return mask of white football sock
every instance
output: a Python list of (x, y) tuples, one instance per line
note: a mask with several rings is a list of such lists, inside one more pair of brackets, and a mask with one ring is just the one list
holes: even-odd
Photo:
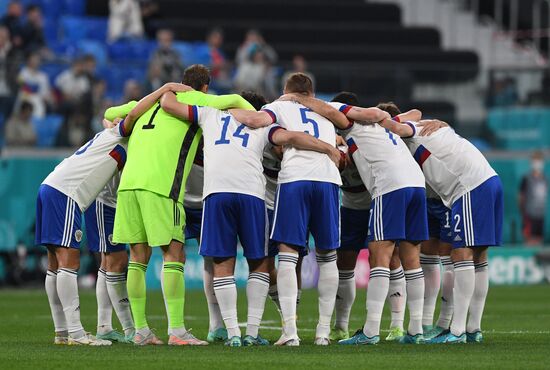
[(319, 320), (316, 331), (316, 337), (328, 338), (330, 334), (330, 327), (332, 316), (334, 310), (339, 281), (338, 269), (336, 261), (337, 257), (335, 249), (327, 254), (316, 254), (316, 258), (319, 269), (319, 278), (317, 287), (319, 295)]
[(205, 258), (204, 262), (203, 277), (203, 286), (208, 305), (209, 323), (209, 332), (212, 332), (220, 328), (224, 328), (224, 324), (217, 298), (214, 292), (213, 283), (213, 264), (212, 260)]
[(356, 296), (356, 287), (354, 270), (339, 270), (339, 281), (335, 305), (335, 323), (334, 328), (341, 330), (348, 332), (349, 328), (349, 319), (352, 306)]
[(299, 288), (298, 287), (296, 298), (297, 296), (296, 301), (296, 306), (297, 306), (296, 308), (297, 310), (300, 303), (302, 292), (303, 291)]
[(407, 303), (409, 311), (409, 317), (408, 334), (412, 335), (423, 334), (422, 319), (424, 299), (424, 277), (422, 268), (415, 269), (404, 271), (406, 281), (407, 297)]
[(441, 290), (441, 302), (439, 318), (438, 317), (437, 326), (444, 329), (449, 329), (453, 314), (454, 307), (453, 304), (454, 272), (454, 266), (450, 256), (441, 256), (441, 261), (443, 270), (443, 274), (441, 280), (442, 285)]
[(238, 325), (237, 308), (237, 291), (234, 276), (214, 278), (213, 281), (213, 286), (216, 297), (219, 304), (222, 317), (228, 332), (228, 337), (231, 338), (235, 336), (241, 337), (241, 332)]
[(488, 262), (483, 262), (475, 265), (475, 287), (469, 309), (469, 316), (467, 326), (467, 332), (472, 333), (481, 330), (481, 321), (489, 286), (488, 267)]
[(131, 312), (127, 289), (127, 275), (123, 272), (106, 272), (107, 286), (107, 290), (112, 304), (116, 314), (122, 326), (125, 335), (129, 335), (135, 331), (135, 328)]
[(80, 308), (77, 278), (77, 272), (78, 271), (66, 268), (61, 268), (58, 270), (57, 281), (57, 289), (59, 298), (62, 305), (68, 327), (68, 331), (70, 336), (75, 339), (83, 337), (86, 334), (80, 320)]
[(112, 324), (112, 312), (113, 308), (108, 292), (106, 282), (106, 271), (101, 268), (98, 271), (98, 275), (96, 283), (96, 295), (98, 310), (97, 333), (100, 334), (105, 334), (113, 331)]
[(389, 289), (389, 284), (390, 272), (388, 268), (380, 267), (375, 267), (370, 270), (370, 277), (367, 292), (366, 306), (367, 308), (367, 316), (363, 331), (367, 337), (371, 337), (379, 335), (380, 329), (380, 324), (384, 305)]
[(390, 328), (399, 328), (403, 331), (403, 327), (406, 304), (406, 281), (402, 266), (398, 268), (390, 271), (390, 279), (388, 293), (388, 298), (391, 310), (391, 319)]
[(287, 337), (297, 337), (296, 312), (298, 291), (296, 271), (296, 267), (299, 257), (297, 253), (280, 252), (278, 258), (278, 262), (277, 283), (279, 295), (279, 300), (283, 317), (284, 326), (283, 331)]
[(57, 288), (56, 284), (57, 280), (57, 271), (47, 270), (45, 281), (45, 289), (47, 294), (48, 300), (50, 307), (55, 330), (56, 333), (67, 333), (67, 324), (63, 310), (63, 307), (60, 300), (57, 292)]
[(429, 326), (433, 325), (433, 318), (440, 287), (440, 259), (438, 255), (428, 255), (420, 254), (420, 260), (424, 276), (425, 291), (424, 292), (424, 304), (422, 320), (422, 325)]
[(473, 260), (454, 262), (454, 273), (455, 277), (454, 290), (454, 311), (451, 326), (451, 333), (457, 336), (462, 335), (466, 329), (466, 320), (475, 285), (475, 274)]
[(248, 313), (246, 335), (250, 335), (255, 338), (257, 338), (259, 329), (264, 311), (266, 300), (269, 288), (269, 274), (260, 272), (250, 272), (246, 289), (248, 304)]

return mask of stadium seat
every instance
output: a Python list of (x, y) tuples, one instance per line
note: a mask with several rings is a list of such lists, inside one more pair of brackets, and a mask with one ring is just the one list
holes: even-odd
[(61, 0), (41, 0), (41, 8), (43, 13), (45, 17), (56, 20), (63, 14), (68, 14), (64, 10), (64, 2)]
[(63, 116), (59, 115), (48, 115), (41, 119), (34, 119), (33, 123), (38, 140), (37, 145), (40, 147), (52, 147), (55, 143), (56, 137), (57, 139), (57, 134), (63, 122)]
[(173, 48), (179, 53), (182, 60), (185, 65), (189, 65), (194, 63), (192, 61), (196, 59), (195, 54), (195, 50), (192, 44), (187, 42), (177, 41), (173, 43)]
[(86, 6), (86, 0), (62, 0), (64, 1), (58, 0), (42, 0), (45, 1), (51, 1), (60, 3), (64, 5), (64, 14), (70, 15), (81, 16), (85, 14)]
[(107, 32), (107, 19), (102, 17), (87, 17), (67, 16), (63, 16), (60, 21), (61, 33), (64, 39), (74, 43), (86, 38), (101, 41), (105, 41)]
[(95, 58), (98, 66), (102, 66), (107, 64), (108, 60), (108, 56), (107, 49), (104, 42), (96, 41), (98, 40), (92, 40), (86, 39), (78, 42), (77, 46), (79, 55), (89, 54), (93, 55)]
[(151, 53), (156, 46), (155, 42), (144, 40), (121, 40), (109, 45), (108, 48), (110, 59), (114, 62), (129, 61), (133, 62), (140, 61), (148, 61)]
[(53, 84), (58, 75), (68, 68), (69, 68), (69, 65), (60, 63), (46, 63), (42, 65), (40, 69), (48, 75), (51, 84)]

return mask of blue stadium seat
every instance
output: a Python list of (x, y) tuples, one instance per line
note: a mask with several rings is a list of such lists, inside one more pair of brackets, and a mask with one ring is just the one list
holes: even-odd
[(57, 20), (62, 14), (65, 14), (63, 1), (59, 0), (41, 0), (41, 4), (42, 11), (45, 17)]
[(48, 46), (51, 44), (56, 42), (58, 38), (58, 28), (57, 19), (53, 17), (45, 17), (44, 20), (44, 35), (46, 39)]
[(189, 65), (194, 63), (192, 61), (196, 59), (195, 54), (195, 50), (192, 44), (187, 42), (177, 41), (173, 43), (173, 48), (179, 53), (182, 60), (184, 64)]
[(86, 38), (104, 42), (106, 40), (107, 30), (107, 18), (103, 17), (89, 17), (67, 16), (63, 16), (60, 21), (61, 33), (65, 40), (72, 42), (77, 42)]
[(106, 65), (108, 61), (108, 55), (106, 47), (104, 42), (96, 41), (98, 40), (92, 40), (87, 39), (83, 40), (77, 43), (78, 53), (81, 55), (86, 54), (90, 54), (94, 56), (97, 62), (97, 65), (100, 66)]
[(50, 147), (54, 145), (56, 140), (57, 134), (63, 122), (63, 116), (59, 115), (48, 115), (41, 119), (34, 119), (33, 124), (37, 135), (39, 147)]
[(51, 1), (58, 2), (64, 5), (64, 14), (70, 15), (81, 16), (85, 14), (86, 8), (86, 0), (63, 0), (65, 1), (57, 0), (42, 0), (45, 1)]
[(57, 63), (46, 63), (42, 65), (40, 69), (47, 74), (51, 83), (52, 84), (60, 73), (69, 68), (69, 66), (65, 64)]
[(211, 61), (209, 45), (203, 42), (197, 42), (193, 44), (193, 52), (191, 56), (188, 60), (184, 60), (186, 65), (195, 64), (199, 64), (210, 65)]
[(152, 52), (155, 47), (155, 43), (147, 40), (121, 40), (109, 45), (109, 55), (112, 61), (129, 61), (133, 62), (140, 61), (148, 61)]

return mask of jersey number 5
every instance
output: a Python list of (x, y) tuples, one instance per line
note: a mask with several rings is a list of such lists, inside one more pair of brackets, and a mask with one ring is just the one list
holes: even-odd
[[(300, 108), (300, 112), (303, 125), (304, 124), (311, 124), (313, 128), (313, 134), (312, 134), (315, 138), (319, 138), (319, 132), (318, 123), (314, 120), (308, 117), (307, 116), (307, 112), (311, 112), (311, 109), (307, 108)], [(311, 134), (308, 129), (303, 131), (306, 133)]]
[[(221, 138), (215, 141), (215, 145), (229, 144), (231, 142), (227, 137), (228, 126), (231, 120), (231, 116), (227, 116), (222, 118), (222, 125)], [(244, 147), (247, 147), (249, 137), (249, 133), (242, 133), (242, 131), (246, 126), (243, 124), (241, 124), (232, 135), (234, 137), (240, 138), (242, 141), (241, 145)]]

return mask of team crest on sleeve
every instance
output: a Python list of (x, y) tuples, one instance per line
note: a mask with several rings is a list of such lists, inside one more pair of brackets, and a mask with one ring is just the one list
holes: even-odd
[(77, 242), (80, 242), (82, 240), (83, 232), (80, 230), (76, 230), (74, 235)]

